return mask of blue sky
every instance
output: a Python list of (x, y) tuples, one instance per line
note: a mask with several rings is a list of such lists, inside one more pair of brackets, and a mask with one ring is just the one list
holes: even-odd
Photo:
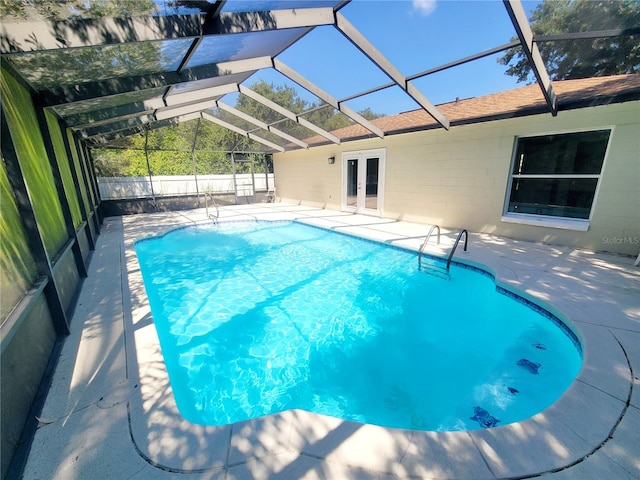
[[(515, 34), (502, 0), (394, 0), (354, 0), (340, 11), (388, 59), (406, 76), (421, 72), (476, 53), (507, 43)], [(391, 80), (363, 56), (342, 34), (332, 27), (319, 27), (277, 57), (286, 64), (338, 99), (387, 83)], [(414, 82), (425, 96), (434, 104), (487, 94), (521, 86), (514, 77), (505, 75), (505, 66), (496, 63), (500, 54), (422, 78)], [(398, 86), (364, 98), (347, 102), (349, 107), (359, 110), (369, 107), (376, 113), (392, 114), (419, 108)], [(260, 71), (248, 81), (263, 79), (276, 84), (292, 84), (276, 71)], [(522, 1), (528, 16), (539, 1)], [(296, 86), (303, 98), (313, 101), (301, 88)]]

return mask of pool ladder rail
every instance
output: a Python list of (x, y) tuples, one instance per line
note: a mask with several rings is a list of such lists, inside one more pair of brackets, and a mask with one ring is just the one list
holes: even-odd
[[(463, 235), (465, 236), (464, 247), (464, 251), (467, 252), (468, 242), (468, 232), (466, 229), (462, 229), (458, 234), (453, 246), (450, 251), (447, 258), (445, 267), (430, 263), (423, 265), (423, 261), (424, 250), (432, 235), (435, 229), (437, 232), (437, 244), (440, 244), (441, 231), (439, 225), (433, 225), (427, 235), (419, 250), (418, 257), (419, 270), (427, 272), (443, 278), (450, 278), (450, 267), (453, 256), (458, 246)], [(424, 268), (428, 266), (430, 268)]]
[[(211, 193), (207, 192), (205, 195), (205, 207), (207, 218), (211, 219), (214, 223), (218, 223), (219, 213), (219, 209), (218, 205), (215, 200), (215, 199)], [(213, 207), (215, 207), (215, 213), (209, 213), (209, 200), (211, 200)]]

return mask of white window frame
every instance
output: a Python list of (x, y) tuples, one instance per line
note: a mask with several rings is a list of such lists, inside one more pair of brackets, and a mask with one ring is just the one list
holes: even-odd
[[(545, 132), (519, 136), (515, 136), (509, 171), (509, 177), (501, 221), (503, 222), (579, 231), (588, 231), (590, 225), (600, 189), (601, 180), (609, 154), (609, 151), (614, 134), (614, 126), (598, 126), (592, 128), (573, 130)], [(512, 174), (516, 160), (519, 139), (550, 135), (561, 135), (575, 133), (582, 133), (602, 130), (609, 130), (609, 137), (606, 148), (601, 169), (599, 174), (562, 174), (558, 175), (550, 174)], [(545, 215), (516, 213), (508, 211), (513, 180), (518, 178), (537, 179), (543, 178), (554, 179), (583, 179), (588, 178), (597, 179), (593, 200), (588, 219), (582, 219)]]

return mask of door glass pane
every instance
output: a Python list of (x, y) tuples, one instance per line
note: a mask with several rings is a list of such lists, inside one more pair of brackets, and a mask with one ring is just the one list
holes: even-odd
[(378, 209), (378, 186), (379, 158), (368, 158), (366, 162), (366, 193), (365, 208), (370, 209)]
[(347, 194), (346, 205), (352, 207), (357, 207), (358, 177), (358, 159), (348, 159), (347, 162)]

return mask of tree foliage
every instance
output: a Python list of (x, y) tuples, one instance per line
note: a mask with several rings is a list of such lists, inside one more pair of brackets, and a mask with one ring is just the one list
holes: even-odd
[(73, 18), (125, 17), (144, 14), (150, 14), (156, 10), (156, 6), (153, 0), (94, 0), (90, 1), (82, 0), (1, 0), (0, 5), (0, 18), (10, 17), (34, 20), (40, 18), (50, 20), (60, 20)]
[[(636, 73), (640, 68), (640, 35), (626, 35), (616, 37), (546, 42), (539, 42), (538, 47), (544, 60), (551, 79), (556, 80), (583, 78), (631, 73)], [(636, 0), (545, 0), (536, 7), (529, 21), (535, 36), (540, 36), (570, 33), (636, 28), (640, 25), (640, 2)], [(498, 62), (509, 67), (505, 73), (517, 77), (520, 82), (534, 80), (533, 74), (524, 53), (520, 47), (514, 47), (499, 58)]]
[[(220, 138), (227, 134), (225, 128), (205, 121), (192, 120), (121, 139), (118, 143), (118, 148), (97, 148), (92, 151), (97, 176), (105, 177), (118, 176), (149, 176), (145, 151), (146, 142), (150, 170), (152, 175), (192, 175), (194, 171), (194, 160), (196, 172), (200, 175), (229, 173), (231, 168), (229, 156), (225, 152), (205, 151), (201, 150), (215, 150)], [(196, 129), (198, 133), (193, 160), (191, 155)]]

